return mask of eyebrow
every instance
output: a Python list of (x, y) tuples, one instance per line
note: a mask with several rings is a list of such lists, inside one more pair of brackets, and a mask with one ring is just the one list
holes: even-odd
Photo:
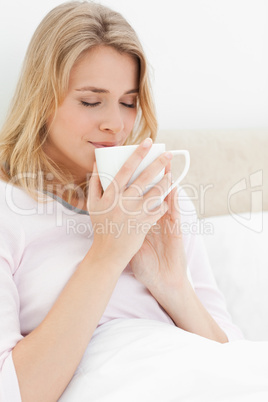
[[(83, 88), (76, 89), (76, 91), (83, 92), (87, 92), (102, 93), (109, 93), (109, 91), (105, 89), (89, 86), (85, 86), (87, 87), (81, 87)], [(125, 92), (124, 95), (130, 94), (139, 93), (139, 89), (135, 88), (137, 89), (132, 89), (128, 91)]]

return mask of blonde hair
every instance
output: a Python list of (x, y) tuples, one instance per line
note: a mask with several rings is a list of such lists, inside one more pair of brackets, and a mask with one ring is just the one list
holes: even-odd
[[(46, 140), (48, 134), (46, 125), (48, 117), (55, 113), (67, 93), (70, 72), (75, 62), (88, 50), (93, 47), (102, 45), (111, 46), (122, 53), (126, 53), (136, 58), (139, 65), (140, 75), (137, 118), (132, 132), (126, 143), (137, 143), (147, 136), (155, 140), (157, 125), (148, 72), (148, 64), (141, 44), (135, 32), (126, 20), (118, 13), (102, 5), (86, 1), (80, 2), (74, 1), (61, 4), (48, 13), (36, 30), (29, 45), (19, 81), (13, 98), (8, 116), (0, 134), (0, 165), (2, 178), (7, 181), (12, 180), (33, 195), (40, 186), (40, 172), (51, 173), (60, 184), (66, 184), (70, 179), (44, 152), (42, 146)], [(46, 176), (42, 175), (42, 189), (47, 187)]]

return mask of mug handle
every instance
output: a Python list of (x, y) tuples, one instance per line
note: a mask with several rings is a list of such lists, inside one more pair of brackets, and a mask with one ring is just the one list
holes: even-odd
[(180, 183), (186, 175), (189, 169), (190, 165), (190, 156), (189, 151), (185, 150), (172, 150), (168, 152), (170, 152), (175, 156), (179, 155), (183, 155), (185, 159), (185, 163), (184, 168), (181, 174), (172, 184), (166, 192), (162, 195), (161, 200), (159, 204), (163, 202), (166, 196)]

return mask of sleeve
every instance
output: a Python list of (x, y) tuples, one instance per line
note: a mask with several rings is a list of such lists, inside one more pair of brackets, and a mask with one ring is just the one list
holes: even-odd
[(218, 287), (211, 268), (207, 252), (205, 246), (203, 238), (206, 228), (202, 227), (202, 222), (198, 220), (193, 204), (182, 188), (179, 191), (179, 202), (181, 218), (181, 228), (183, 236), (188, 266), (188, 275), (191, 283), (199, 299), (217, 323), (226, 334), (229, 341), (243, 339), (244, 337), (241, 331), (232, 321), (231, 315), (229, 314), (224, 296)]
[(1, 212), (0, 219), (1, 224), (0, 229), (0, 389), (1, 401), (6, 402), (21, 402), (20, 391), (15, 369), (12, 358), (12, 350), (17, 343), (23, 338), (20, 331), (20, 327), (19, 314), (20, 306), (18, 290), (14, 280), (14, 274), (19, 264), (21, 252), (22, 240), (22, 234), (16, 227), (15, 223)]

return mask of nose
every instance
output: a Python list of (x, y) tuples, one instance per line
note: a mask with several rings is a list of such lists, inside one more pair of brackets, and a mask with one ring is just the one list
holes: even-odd
[(101, 131), (110, 132), (116, 134), (121, 132), (124, 128), (124, 123), (122, 115), (120, 109), (120, 107), (114, 106), (106, 110), (103, 118), (100, 124), (100, 129)]

